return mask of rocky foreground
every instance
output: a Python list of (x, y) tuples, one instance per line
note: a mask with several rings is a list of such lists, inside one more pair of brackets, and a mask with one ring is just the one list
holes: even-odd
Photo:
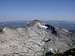
[[(59, 29), (61, 28), (46, 25), (44, 25), (48, 23), (44, 23), (38, 20), (33, 20), (35, 21), (32, 21), (25, 26), (25, 28), (18, 28), (14, 29), (8, 28), (7, 27), (3, 28), (3, 29), (0, 33), (0, 56), (49, 56), (54, 53), (54, 54), (58, 53), (62, 53), (61, 54), (67, 51), (68, 50), (69, 50), (75, 47), (75, 43), (74, 42), (75, 40), (73, 35), (72, 34), (72, 33), (65, 29)], [(47, 27), (44, 27), (45, 26)]]

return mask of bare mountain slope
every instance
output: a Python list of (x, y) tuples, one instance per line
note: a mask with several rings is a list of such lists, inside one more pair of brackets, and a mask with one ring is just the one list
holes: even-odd
[(28, 24), (24, 27), (26, 28), (19, 28), (13, 29), (4, 27), (6, 28), (3, 29), (3, 33), (0, 33), (0, 56), (5, 56), (3, 55), (11, 56), (15, 55), (13, 56), (40, 56), (44, 55), (48, 52), (51, 51), (52, 53), (56, 53), (57, 52), (62, 53), (66, 51), (67, 50), (71, 49), (73, 45), (72, 46), (73, 42), (71, 36), (71, 34), (68, 30), (64, 29), (60, 29), (56, 27), (50, 26), (48, 28), (48, 25), (44, 25), (47, 23), (44, 23), (38, 20), (33, 20), (35, 21), (32, 21)]

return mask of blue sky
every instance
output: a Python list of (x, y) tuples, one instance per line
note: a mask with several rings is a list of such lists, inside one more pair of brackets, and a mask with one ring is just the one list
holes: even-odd
[(0, 21), (16, 20), (26, 20), (37, 19), (38, 18), (44, 20), (68, 20), (75, 21), (75, 0), (0, 0)]

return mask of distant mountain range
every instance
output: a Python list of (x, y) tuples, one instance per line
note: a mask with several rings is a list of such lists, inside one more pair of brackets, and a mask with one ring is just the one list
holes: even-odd
[[(75, 22), (65, 21), (56, 21), (53, 20), (49, 21), (44, 21), (47, 23), (52, 25), (56, 27), (65, 28), (69, 30), (70, 31), (75, 32)], [(9, 22), (0, 22), (0, 26), (3, 27), (24, 27), (28, 21), (9, 21), (11, 22), (7, 21)]]
[(75, 22), (65, 21), (47, 21), (47, 23), (57, 27), (64, 28), (68, 29), (70, 31), (75, 32)]

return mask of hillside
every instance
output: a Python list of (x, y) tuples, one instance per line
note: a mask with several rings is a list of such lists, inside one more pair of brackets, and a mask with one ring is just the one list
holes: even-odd
[(4, 27), (0, 33), (0, 56), (47, 56), (47, 55), (50, 56), (50, 54), (48, 55), (48, 53), (52, 53), (56, 54), (57, 53), (62, 53), (66, 52), (66, 51), (71, 49), (75, 47), (74, 45), (75, 41), (74, 43), (75, 40), (74, 39), (74, 34), (71, 33), (73, 32), (70, 32), (66, 29), (61, 28), (57, 27), (56, 27), (49, 25), (49, 29), (47, 23), (45, 23), (41, 21), (37, 20), (34, 20), (30, 22), (22, 28), (23, 27), (18, 28), (14, 28)]

